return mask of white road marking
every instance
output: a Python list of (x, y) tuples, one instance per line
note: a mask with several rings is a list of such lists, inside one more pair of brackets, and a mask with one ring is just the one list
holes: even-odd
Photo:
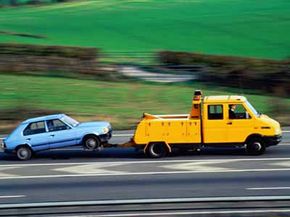
[(118, 171), (114, 171), (109, 169), (108, 167), (119, 166), (124, 164), (117, 163), (111, 162), (113, 163), (107, 163), (106, 165), (102, 164), (86, 165), (81, 165), (66, 167), (54, 169), (51, 169), (54, 171), (70, 173), (77, 174), (119, 174), (122, 172)]
[[(158, 164), (165, 163), (177, 163), (204, 162), (212, 162), (219, 163), (230, 162), (257, 161), (289, 161), (289, 158), (236, 158), (230, 159), (226, 158), (228, 159), (212, 159), (192, 160), (151, 160), (145, 161), (147, 160), (140, 161), (115, 161), (112, 163), (119, 164), (149, 164), (160, 163)], [(19, 167), (40, 166), (56, 166), (77, 165), (83, 165), (106, 164), (110, 165), (109, 164), (113, 162), (105, 161), (97, 161), (93, 162), (89, 162), (69, 163), (48, 163), (28, 164), (4, 164), (0, 165), (0, 169), (2, 167), (15, 167), (13, 166)]]
[[(236, 210), (216, 211), (187, 211), (181, 212), (183, 211), (177, 212), (155, 212), (147, 213), (141, 212), (143, 213), (138, 213), (114, 214), (94, 215), (87, 215), (84, 217), (97, 217), (95, 216), (102, 217), (121, 217), (140, 216), (166, 216), (185, 215), (207, 215), (226, 214), (239, 214), (266, 213), (286, 213), (290, 212), (290, 209), (268, 209), (260, 210), (251, 209), (247, 210)], [(79, 216), (72, 216), (75, 217), (81, 217)]]
[(19, 175), (17, 175), (6, 173), (1, 172), (8, 169), (10, 169), (8, 170), (15, 169), (19, 168), (19, 167), (15, 165), (13, 166), (9, 166), (9, 168), (1, 167), (0, 168), (0, 177), (4, 177), (11, 176), (15, 177)]
[(122, 172), (108, 173), (78, 174), (67, 174), (53, 175), (23, 176), (14, 176), (0, 177), (0, 180), (19, 179), (17, 180), (24, 179), (33, 179), (54, 178), (58, 178), (79, 177), (89, 177), (110, 176), (132, 176), (159, 175), (188, 174), (209, 173), (232, 173), (253, 172), (269, 172), (286, 171), (290, 171), (290, 168), (281, 168), (277, 169), (225, 169), (227, 170), (217, 172), (212, 170), (210, 171), (167, 171), (147, 172)]
[(188, 198), (162, 198), (156, 199), (152, 198), (144, 199), (132, 199), (110, 200), (88, 201), (74, 201), (52, 202), (47, 202), (27, 203), (5, 204), (0, 204), (0, 209), (15, 208), (25, 208), (52, 207), (59, 206), (57, 207), (65, 206), (69, 207), (70, 206), (81, 206), (86, 205), (84, 206), (105, 205), (122, 205), (126, 204), (135, 205), (154, 204), (177, 203), (192, 203), (197, 202), (201, 203), (210, 202), (208, 203), (215, 202), (246, 202), (269, 201), (290, 201), (290, 196), (238, 196), (236, 197), (210, 197)]
[(214, 161), (210, 161), (212, 162), (196, 162), (182, 163), (168, 164), (160, 166), (158, 167), (169, 169), (179, 170), (186, 171), (205, 172), (222, 172), (228, 170), (228, 168), (215, 166), (217, 164), (222, 162), (218, 161), (220, 162)]
[(19, 198), (26, 197), (26, 195), (11, 195), (3, 196), (5, 195), (1, 196), (0, 194), (0, 199), (4, 199), (15, 198)]
[(290, 190), (290, 187), (262, 187), (260, 188), (246, 188), (246, 190)]
[(289, 168), (290, 164), (290, 160), (285, 160), (287, 161), (278, 161), (270, 164), (273, 166), (277, 166), (282, 167)]

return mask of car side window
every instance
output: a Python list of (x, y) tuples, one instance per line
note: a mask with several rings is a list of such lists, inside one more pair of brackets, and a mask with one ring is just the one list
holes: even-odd
[(37, 134), (44, 133), (46, 132), (45, 126), (45, 122), (43, 121), (39, 121), (41, 122), (35, 122), (31, 123), (24, 129), (23, 134), (25, 136)]
[(223, 118), (223, 106), (221, 105), (208, 105), (208, 120), (222, 120)]
[(70, 129), (70, 127), (60, 120), (59, 119), (56, 119), (52, 120), (48, 120), (47, 123), (48, 128), (49, 132), (58, 131)]

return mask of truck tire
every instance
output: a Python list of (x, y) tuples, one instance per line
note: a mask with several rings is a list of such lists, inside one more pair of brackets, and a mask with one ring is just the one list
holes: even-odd
[(30, 160), (32, 156), (32, 151), (29, 146), (25, 145), (26, 146), (22, 145), (24, 146), (19, 146), (16, 150), (16, 155), (18, 159), (23, 161), (28, 160)]
[(167, 148), (165, 145), (166, 144), (160, 143), (151, 143), (147, 148), (146, 152), (149, 157), (154, 158), (158, 158), (165, 157), (167, 154), (168, 153)]
[(248, 154), (253, 155), (260, 155), (264, 153), (266, 149), (266, 147), (262, 139), (263, 138), (253, 138), (249, 140), (246, 145), (246, 149)]
[(92, 135), (87, 135), (89, 136), (85, 136), (83, 140), (83, 145), (85, 149), (92, 151), (98, 148), (99, 146), (100, 148), (100, 141), (97, 137)]

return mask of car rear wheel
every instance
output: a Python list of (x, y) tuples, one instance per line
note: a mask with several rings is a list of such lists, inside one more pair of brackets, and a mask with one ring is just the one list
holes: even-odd
[(21, 160), (30, 160), (32, 156), (32, 150), (27, 146), (19, 146), (21, 147), (17, 148), (16, 153), (18, 159)]
[(88, 136), (84, 138), (83, 144), (85, 149), (89, 150), (93, 150), (97, 149), (100, 145), (100, 141), (97, 137), (93, 136)]

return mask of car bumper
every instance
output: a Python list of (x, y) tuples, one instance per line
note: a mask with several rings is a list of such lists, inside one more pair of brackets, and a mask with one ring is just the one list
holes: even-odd
[(13, 153), (14, 150), (13, 149), (11, 150), (6, 147), (6, 145), (3, 140), (1, 141), (0, 142), (0, 152), (3, 153), (3, 152), (8, 154)]
[(274, 136), (266, 136), (265, 135), (264, 140), (267, 146), (272, 146), (276, 145), (282, 141), (282, 135), (276, 135)]
[(108, 133), (100, 135), (99, 137), (102, 143), (103, 142), (107, 142), (110, 138), (111, 140), (112, 135), (112, 131), (109, 131)]
[(1, 141), (0, 149), (0, 153), (4, 153), (2, 152), (6, 153), (10, 153), (7, 149), (4, 143), (2, 142)]
[(3, 141), (4, 140), (0, 140), (0, 152), (5, 152), (5, 145)]

